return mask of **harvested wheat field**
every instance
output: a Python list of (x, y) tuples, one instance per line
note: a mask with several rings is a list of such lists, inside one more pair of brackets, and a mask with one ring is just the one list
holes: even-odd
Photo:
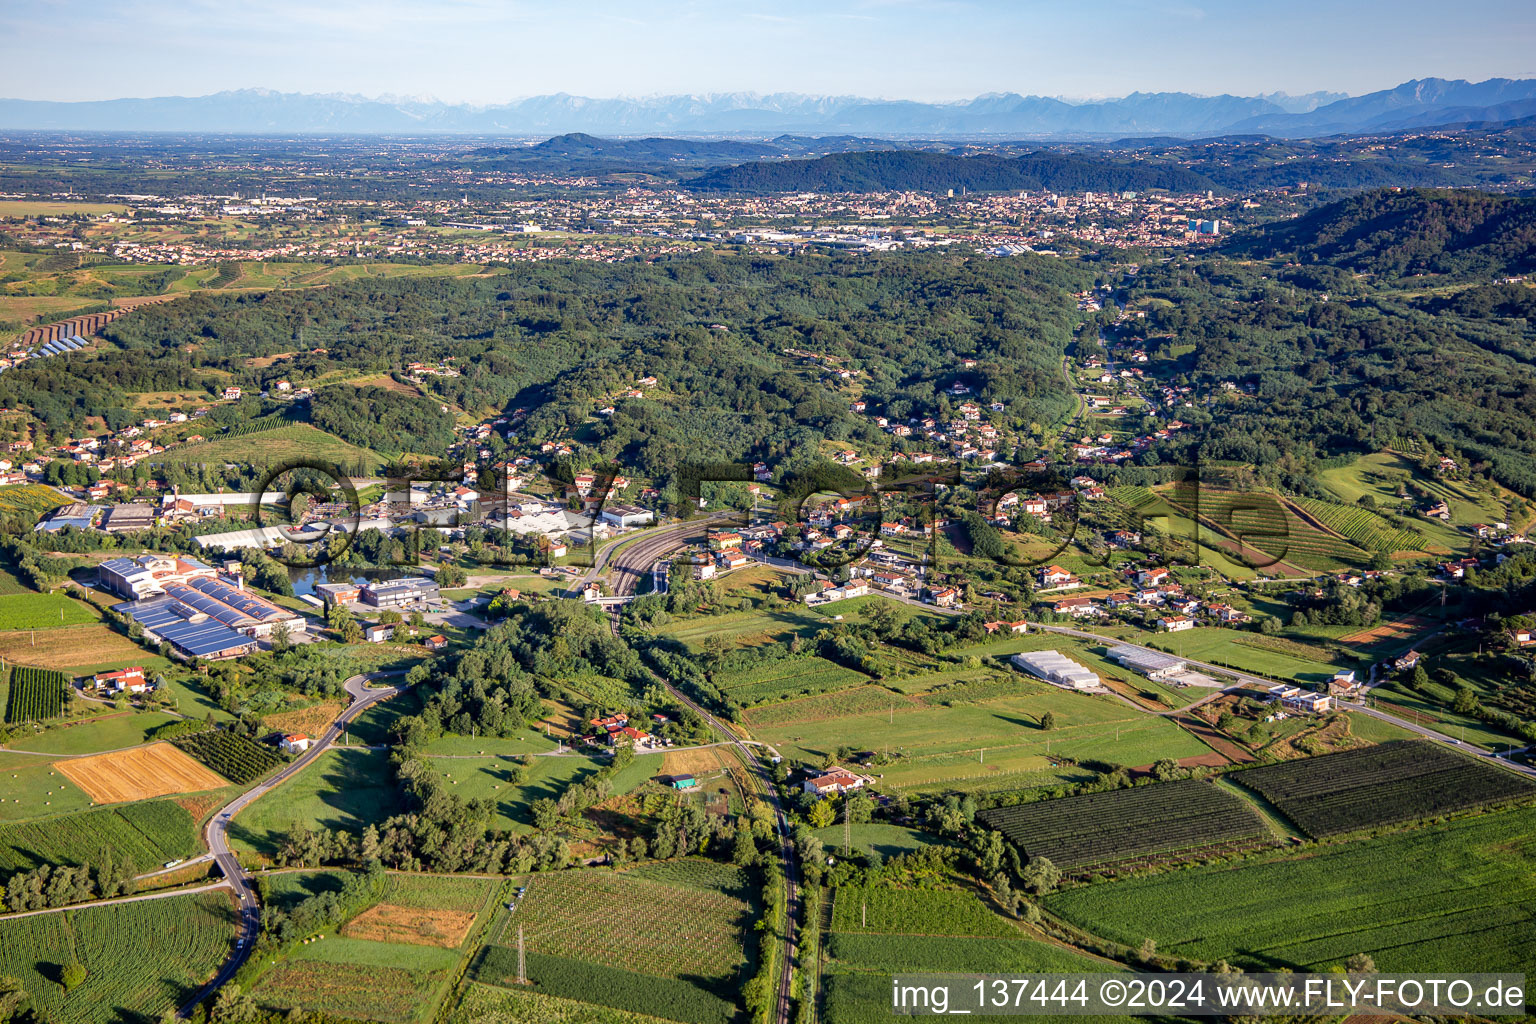
[(314, 736), (321, 736), (345, 708), (341, 701), (328, 701), (309, 707), (267, 715), (264, 719), (264, 725), (286, 733), (298, 733)]
[(141, 800), (155, 797), (221, 788), (231, 784), (169, 743), (161, 742), (127, 750), (62, 760), (52, 766), (86, 792), (94, 803), (102, 804)]
[(475, 912), (418, 908), (379, 903), (353, 919), (341, 931), (345, 937), (384, 942), (439, 946), (454, 949), (465, 940), (476, 916)]
[(687, 774), (702, 775), (720, 772), (721, 764), (716, 749), (710, 747), (683, 750), (669, 750), (664, 755), (661, 773), (669, 775)]

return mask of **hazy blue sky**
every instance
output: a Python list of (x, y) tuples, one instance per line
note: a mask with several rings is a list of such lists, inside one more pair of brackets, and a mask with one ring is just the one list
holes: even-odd
[(0, 97), (66, 100), (206, 93), (249, 86), (301, 92), (419, 95), (484, 104), (555, 91), (601, 97), (740, 90), (805, 92), (945, 100), (1001, 91), (1080, 97), (1122, 95), (1131, 91), (1181, 90), (1202, 93), (1334, 90), (1360, 94), (1416, 77), (1536, 77), (1536, 3), (1531, 0), (1419, 0), (1251, 2), (1244, 0), (810, 0), (714, 2), (451, 0), (266, 0), (260, 3), (196, 0), (0, 0)]

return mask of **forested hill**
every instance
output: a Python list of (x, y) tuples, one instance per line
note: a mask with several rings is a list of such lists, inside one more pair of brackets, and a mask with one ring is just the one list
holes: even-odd
[(1386, 190), (1365, 193), (1318, 209), (1295, 220), (1275, 224), (1231, 243), (1232, 252), (1261, 257), (1287, 257), (1303, 263), (1330, 263), (1364, 273), (1386, 276), (1429, 274), (1475, 277), (1517, 275), (1536, 270), (1536, 198), (1502, 196), (1467, 190)]
[(933, 152), (884, 151), (834, 154), (811, 160), (754, 163), (712, 170), (686, 184), (700, 190), (760, 193), (809, 191), (846, 192), (891, 190), (940, 191), (950, 189), (975, 191), (1046, 190), (1066, 192), (1164, 189), (1176, 192), (1200, 192), (1218, 187), (1205, 177), (1176, 166), (1123, 162), (1083, 156), (1038, 153), (1010, 159), (989, 155), (963, 157)]

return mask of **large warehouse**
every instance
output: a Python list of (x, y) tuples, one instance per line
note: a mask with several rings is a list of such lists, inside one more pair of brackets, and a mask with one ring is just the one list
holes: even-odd
[(1010, 661), (1017, 667), (1055, 685), (1081, 690), (1093, 689), (1101, 684), (1097, 674), (1054, 650), (1018, 653)]
[(218, 578), (195, 578), (183, 583), (167, 583), (163, 594), (115, 606), (115, 610), (128, 615), (140, 624), (151, 639), (167, 641), (187, 656), (214, 659), (238, 656), (254, 650), (257, 638), (269, 636), (282, 624), (294, 635), (305, 629), (305, 618)]
[(1183, 659), (1129, 645), (1120, 645), (1109, 649), (1108, 654), (1122, 665), (1155, 681), (1166, 680), (1185, 671), (1187, 664)]

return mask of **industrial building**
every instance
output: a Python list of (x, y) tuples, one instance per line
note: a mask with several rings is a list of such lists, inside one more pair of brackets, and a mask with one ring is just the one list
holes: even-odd
[(360, 596), (363, 603), (382, 608), (396, 608), (438, 600), (439, 588), (436, 583), (426, 577), (407, 577), (393, 580), (370, 582), (361, 586)]
[(1018, 668), (1055, 685), (1078, 690), (1088, 690), (1100, 687), (1100, 679), (1098, 675), (1085, 667), (1069, 659), (1055, 650), (1018, 653), (1011, 658), (1011, 663)]
[(217, 575), (213, 568), (191, 558), (153, 554), (143, 554), (138, 556), (114, 558), (101, 563), (97, 568), (98, 585), (126, 599), (135, 600), (164, 593), (167, 584), (183, 584), (198, 578), (211, 578)]
[(108, 533), (124, 533), (152, 529), (155, 525), (159, 509), (152, 505), (137, 503), (116, 505), (108, 507), (103, 519), (101, 529)]
[(1188, 664), (1183, 660), (1169, 655), (1147, 650), (1129, 645), (1119, 645), (1109, 649), (1108, 654), (1123, 666), (1130, 669), (1155, 681), (1167, 680), (1184, 672)]

